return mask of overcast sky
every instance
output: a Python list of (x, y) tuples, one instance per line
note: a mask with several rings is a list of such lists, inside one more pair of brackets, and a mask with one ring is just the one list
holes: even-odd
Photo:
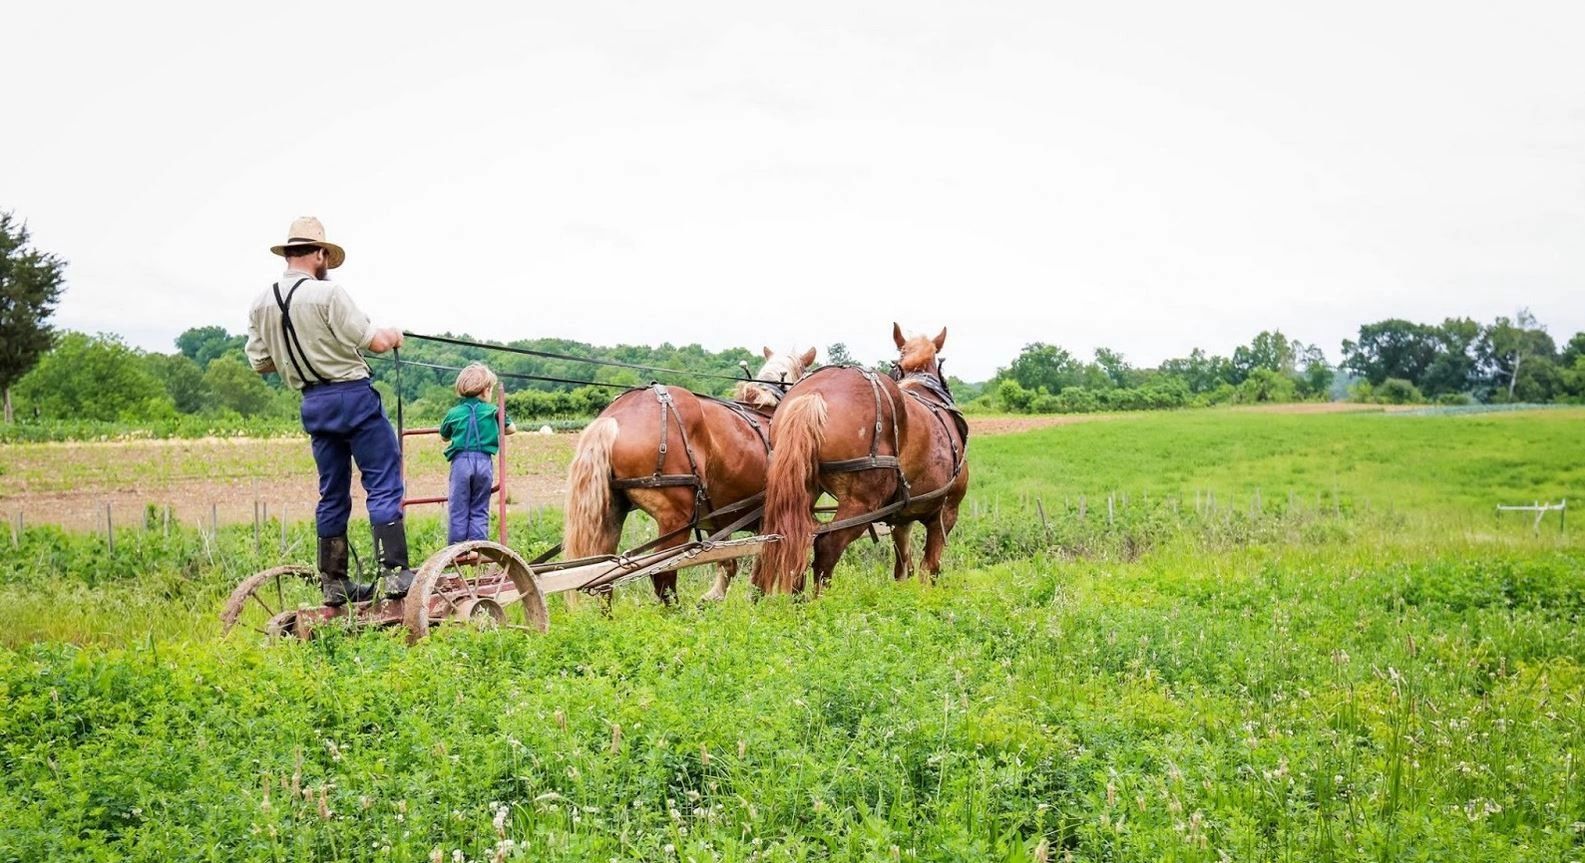
[(552, 336), (594, 341), (791, 347), (845, 342), (864, 360), (891, 356), (890, 322), (931, 333), (946, 324), (953, 373), (983, 379), (1030, 341), (1053, 341), (1084, 355), (1105, 344), (1146, 365), (1200, 346), (1224, 354), (1264, 327), (1321, 345), (1331, 359), (1360, 323), (1385, 317), (1489, 319), (1527, 305), (1561, 339), (1585, 325), (1585, 2), (1065, 3), (833, 3), (551, 3), (471, 4), (11, 3), (4, 12), (0, 59), (9, 83), (0, 134), (0, 206), (27, 219), (37, 244), (70, 260), (61, 326), (119, 332), (141, 347), (167, 351), (183, 328), (216, 322), (241, 332), (250, 299), (280, 273), (269, 251), (296, 215), (318, 215), (349, 256), (337, 277), (378, 322), (501, 339)]

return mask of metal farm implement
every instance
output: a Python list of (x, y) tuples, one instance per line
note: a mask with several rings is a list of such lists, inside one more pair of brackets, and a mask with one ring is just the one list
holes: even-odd
[[(496, 540), (474, 540), (449, 545), (424, 560), (407, 595), (400, 599), (379, 599), (337, 607), (324, 606), (317, 571), (312, 565), (290, 564), (267, 569), (242, 580), (233, 591), (220, 614), (223, 634), (239, 629), (272, 637), (310, 639), (317, 628), (336, 623), (360, 627), (406, 627), (409, 642), (417, 642), (442, 623), (465, 623), (483, 627), (504, 626), (545, 632), (549, 624), (545, 597), (574, 590), (596, 595), (608, 593), (627, 581), (690, 567), (756, 555), (780, 537), (758, 535), (732, 540), (730, 534), (756, 524), (764, 495), (696, 517), (689, 531), (708, 518), (738, 516), (728, 527), (662, 551), (652, 548), (675, 535), (663, 535), (622, 554), (556, 561), (560, 545), (534, 560), (526, 560), (507, 543), (507, 445), (504, 386), (497, 391), (500, 442), (494, 488), (498, 515)], [(405, 365), (447, 368), (395, 358), (398, 384), (397, 421), (399, 439), (439, 434), (439, 428), (404, 428), (400, 392), (400, 368)], [(445, 502), (444, 497), (405, 498), (402, 507)], [(539, 379), (535, 376), (498, 373), (500, 377)]]

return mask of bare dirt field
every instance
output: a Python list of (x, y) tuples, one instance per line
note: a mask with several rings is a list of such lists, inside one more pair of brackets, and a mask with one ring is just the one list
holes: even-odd
[[(26, 444), (0, 446), (0, 517), (12, 523), (19, 511), (28, 524), (53, 523), (72, 529), (103, 530), (107, 503), (114, 523), (121, 526), (143, 519), (148, 506), (169, 507), (177, 522), (209, 524), (213, 513), (222, 524), (253, 520), (255, 504), (273, 518), (285, 514), (290, 521), (310, 518), (318, 497), (316, 474), (307, 441), (301, 438), (255, 439), (251, 438)], [(515, 512), (561, 503), (565, 472), (577, 436), (524, 434), (509, 439), (510, 506)], [(408, 442), (409, 496), (445, 495), (447, 468), (437, 440), (418, 438)], [(1117, 414), (970, 417), (971, 434), (979, 436), (1018, 433), (1035, 429), (1117, 419)], [(1239, 409), (1274, 413), (1320, 413), (1362, 408), (1358, 405), (1300, 404)], [(355, 514), (364, 512), (362, 489), (354, 483)]]
[[(9, 522), (19, 510), (27, 524), (51, 523), (74, 529), (103, 529), (106, 503), (116, 525), (142, 520), (147, 506), (171, 507), (173, 518), (182, 523), (209, 523), (213, 513), (222, 524), (253, 520), (255, 503), (276, 518), (283, 512), (290, 521), (310, 518), (318, 497), (316, 473), (306, 438), (226, 439), (30, 444), (0, 446), (0, 511)], [(562, 478), (576, 438), (572, 435), (524, 435), (511, 439), (508, 485), (513, 509), (521, 510), (560, 501)], [(446, 493), (447, 465), (435, 440), (409, 444), (408, 485), (410, 496), (434, 496)], [(354, 482), (355, 513), (363, 513), (363, 490)]]

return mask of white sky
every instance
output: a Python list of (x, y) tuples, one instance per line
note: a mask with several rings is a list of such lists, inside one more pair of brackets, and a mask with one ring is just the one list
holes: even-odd
[(349, 256), (338, 277), (377, 321), (420, 331), (462, 330), (493, 338), (556, 336), (592, 341), (792, 347), (845, 341), (864, 360), (891, 356), (890, 322), (930, 333), (947, 324), (951, 371), (984, 379), (1031, 340), (1053, 341), (1085, 355), (1104, 344), (1145, 365), (1199, 346), (1224, 354), (1268, 326), (1321, 345), (1335, 362), (1339, 340), (1380, 317), (1489, 319), (1527, 304), (1560, 340), (1585, 327), (1585, 2), (1080, 3), (579, 3), (503, 4), (8, 3), (0, 19), (0, 64), (10, 81), (0, 123), (0, 206), (27, 218), (36, 243), (71, 260), (60, 325), (120, 332), (138, 346), (167, 351), (183, 328), (215, 322), (242, 331), (248, 302), (281, 269), (267, 251), (297, 214), (318, 215)]

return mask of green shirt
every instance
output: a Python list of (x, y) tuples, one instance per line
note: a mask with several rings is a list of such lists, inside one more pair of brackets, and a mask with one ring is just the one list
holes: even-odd
[[(469, 397), (462, 400), (447, 412), (439, 428), (440, 436), (449, 443), (443, 455), (450, 461), (458, 452), (481, 452), (494, 455), (499, 450), (499, 430), (496, 418), (496, 405), (484, 402), (476, 397)], [(477, 413), (477, 435), (470, 433), (470, 415)], [(508, 417), (505, 422), (510, 425), (512, 420)]]

